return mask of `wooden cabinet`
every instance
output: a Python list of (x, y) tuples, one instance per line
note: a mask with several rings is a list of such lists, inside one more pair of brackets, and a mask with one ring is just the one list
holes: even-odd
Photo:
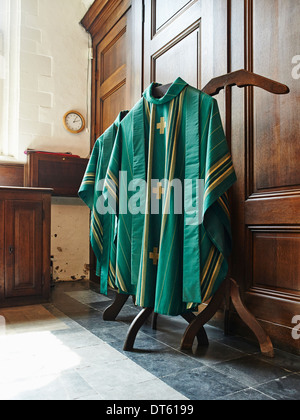
[(0, 307), (4, 307), (40, 303), (48, 300), (50, 295), (50, 251), (51, 197), (52, 189), (8, 188), (0, 187)]
[(88, 163), (88, 159), (84, 159), (70, 155), (51, 154), (31, 152), (27, 156), (27, 162), (25, 166), (25, 170), (24, 183), (25, 187), (49, 188), (53, 189), (53, 196), (78, 197), (78, 192)]

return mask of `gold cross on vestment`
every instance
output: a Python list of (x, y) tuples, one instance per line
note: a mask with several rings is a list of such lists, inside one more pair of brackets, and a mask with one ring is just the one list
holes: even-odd
[(157, 188), (153, 188), (153, 193), (157, 195), (156, 196), (157, 200), (161, 200), (162, 196), (165, 192), (165, 189), (163, 188), (161, 183), (158, 183), (157, 186)]
[(155, 266), (159, 265), (158, 264), (159, 257), (158, 248), (154, 248), (154, 251), (149, 253), (149, 258), (153, 260), (153, 265)]
[(160, 120), (160, 123), (157, 124), (157, 129), (160, 130), (160, 134), (163, 135), (165, 131), (167, 125), (163, 116)]

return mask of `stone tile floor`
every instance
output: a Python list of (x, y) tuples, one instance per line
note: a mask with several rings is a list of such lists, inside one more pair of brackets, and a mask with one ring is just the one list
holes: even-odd
[(134, 352), (123, 352), (123, 346), (130, 324), (139, 311), (130, 299), (115, 322), (103, 322), (102, 313), (114, 297), (113, 292), (107, 297), (98, 294), (94, 285), (87, 282), (58, 283), (52, 293), (52, 300), (48, 304), (22, 308), (0, 309), (0, 400), (207, 400), (300, 400), (300, 357), (277, 350), (274, 359), (265, 358), (259, 352), (258, 346), (238, 337), (225, 337), (222, 331), (211, 326), (206, 327), (210, 343), (208, 348), (194, 348), (192, 353), (179, 351), (180, 341), (187, 325), (182, 318), (159, 317), (157, 331), (153, 331), (150, 324), (146, 324), (138, 334)]

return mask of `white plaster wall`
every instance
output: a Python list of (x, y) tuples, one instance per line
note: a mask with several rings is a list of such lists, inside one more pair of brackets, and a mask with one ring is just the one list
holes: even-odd
[[(89, 126), (90, 85), (89, 36), (79, 24), (92, 0), (22, 0), (21, 4), (22, 10), (20, 72), (20, 126), (18, 152), (18, 161), (25, 161), (24, 151), (28, 148), (47, 150), (55, 152), (72, 152), (86, 158), (89, 154), (89, 143), (90, 139)], [(87, 129), (82, 133), (75, 135), (68, 133), (63, 126), (62, 120), (65, 113), (71, 109), (75, 109), (82, 113), (87, 120)]]
[[(19, 118), (20, 128), (18, 144), (18, 161), (25, 161), (24, 149), (30, 148), (56, 152), (69, 152), (88, 158), (90, 146), (89, 119), (90, 90), (89, 63), (89, 36), (79, 24), (80, 21), (93, 1), (89, 0), (22, 0), (21, 46), (20, 65), (20, 113)], [(89, 262), (89, 210), (79, 199), (53, 198), (52, 204), (51, 252), (54, 257), (54, 280), (65, 281), (89, 278), (88, 266)], [(88, 126), (83, 133), (76, 135), (69, 134), (64, 128), (62, 120), (65, 113), (71, 109), (76, 109), (86, 117)]]

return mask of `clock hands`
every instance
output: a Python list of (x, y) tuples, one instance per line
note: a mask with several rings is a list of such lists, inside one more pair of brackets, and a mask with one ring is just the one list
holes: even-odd
[(80, 133), (84, 130), (85, 126), (85, 122), (84, 118), (79, 112), (75, 111), (70, 111), (65, 114), (65, 115), (63, 120), (65, 128), (70, 132), (74, 134), (76, 134)]

